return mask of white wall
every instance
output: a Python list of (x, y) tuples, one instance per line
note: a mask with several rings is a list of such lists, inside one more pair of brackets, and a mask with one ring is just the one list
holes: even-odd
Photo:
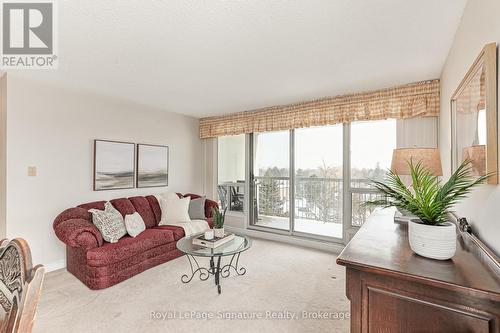
[(423, 118), (414, 118), (397, 120), (397, 148), (423, 147), (427, 148), (431, 147), (433, 148), (438, 146), (438, 117), (425, 117)]
[(212, 198), (217, 199), (217, 139), (212, 138), (202, 140), (204, 155), (202, 164), (204, 169), (203, 180), (203, 192), (208, 198)]
[(218, 183), (227, 182), (235, 182), (239, 180), (245, 180), (245, 134), (238, 135), (218, 137), (218, 146), (217, 150), (218, 156)]
[[(445, 179), (451, 172), (451, 125), (450, 100), (452, 95), (469, 68), (485, 44), (489, 42), (500, 42), (500, 0), (468, 0), (461, 22), (456, 34), (454, 42), (447, 59), (441, 75), (441, 94), (440, 145)], [(469, 199), (464, 200), (457, 208), (459, 215), (467, 217), (478, 236), (498, 254), (500, 254), (500, 186), (484, 185), (471, 195)]]
[[(203, 155), (202, 144), (198, 134), (198, 119), (180, 115), (107, 97), (67, 90), (63, 88), (39, 83), (8, 73), (7, 124), (7, 237), (24, 237), (32, 248), (33, 262), (49, 265), (48, 269), (63, 264), (65, 257), (64, 245), (56, 237), (52, 228), (53, 219), (65, 209), (85, 202), (168, 191), (190, 192), (199, 193), (203, 191)], [(166, 144), (170, 146), (169, 188), (134, 189), (94, 192), (92, 188), (93, 171), (93, 139), (106, 139), (141, 143)], [(27, 166), (37, 166), (37, 177), (27, 177)]]

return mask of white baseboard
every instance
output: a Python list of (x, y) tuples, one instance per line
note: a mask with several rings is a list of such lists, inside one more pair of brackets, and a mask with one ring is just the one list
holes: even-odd
[(255, 230), (239, 228), (230, 226), (223, 227), (228, 231), (232, 232), (246, 235), (252, 237), (270, 240), (287, 243), (295, 245), (307, 247), (338, 254), (343, 250), (345, 246), (341, 244), (329, 242), (318, 240), (313, 240), (305, 238), (277, 234), (264, 231)]
[(62, 260), (55, 261), (44, 265), (45, 269), (45, 272), (51, 272), (56, 270), (61, 269), (66, 267), (66, 262), (63, 258)]

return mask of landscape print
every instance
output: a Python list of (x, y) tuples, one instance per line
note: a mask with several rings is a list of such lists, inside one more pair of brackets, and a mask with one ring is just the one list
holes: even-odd
[(137, 161), (138, 168), (137, 187), (151, 187), (168, 186), (168, 174), (169, 152), (169, 146), (152, 145), (138, 144), (138, 163)]
[(94, 190), (98, 191), (102, 190), (123, 189), (134, 188), (135, 144), (131, 143), (100, 140), (94, 140)]

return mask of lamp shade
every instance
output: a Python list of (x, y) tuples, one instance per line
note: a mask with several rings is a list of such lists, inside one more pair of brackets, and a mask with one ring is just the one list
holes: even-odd
[(414, 164), (421, 163), (422, 167), (427, 169), (435, 176), (442, 176), (442, 168), (439, 150), (436, 148), (404, 148), (400, 149), (394, 149), (392, 159), (391, 170), (398, 175), (411, 175), (409, 164), (411, 160)]

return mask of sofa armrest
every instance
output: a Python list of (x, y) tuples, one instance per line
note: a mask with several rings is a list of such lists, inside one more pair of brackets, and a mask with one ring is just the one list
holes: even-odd
[(69, 219), (61, 222), (54, 226), (55, 233), (60, 240), (71, 247), (83, 248), (89, 250), (101, 246), (103, 243), (103, 239), (101, 234), (97, 228), (91, 223), (84, 219)]
[(205, 214), (206, 218), (211, 218), (212, 216), (212, 210), (219, 207), (217, 202), (209, 199), (206, 199), (205, 204)]

